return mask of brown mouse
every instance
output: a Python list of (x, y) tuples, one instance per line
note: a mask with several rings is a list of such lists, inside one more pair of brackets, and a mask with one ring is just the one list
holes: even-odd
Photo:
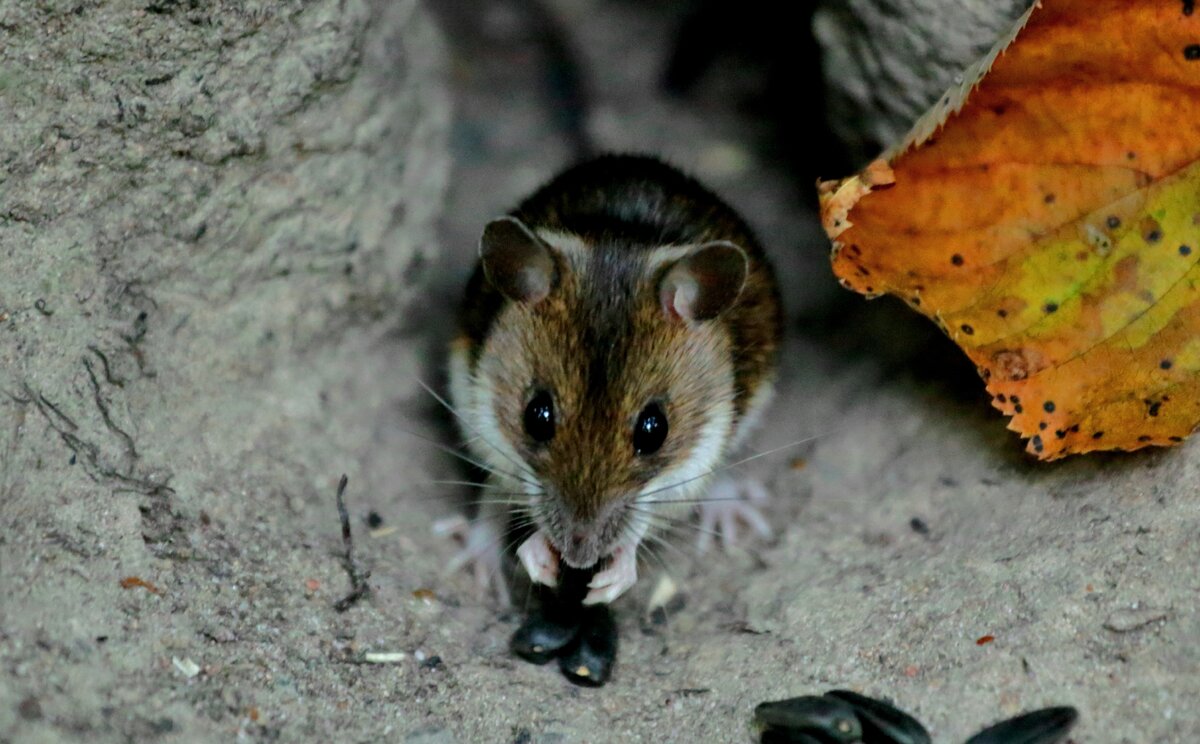
[(554, 585), (560, 560), (580, 569), (603, 562), (585, 602), (610, 602), (635, 583), (637, 550), (649, 532), (673, 525), (701, 502), (706, 529), (719, 525), (730, 539), (735, 516), (745, 519), (760, 533), (770, 534), (766, 522), (741, 495), (760, 496), (762, 489), (725, 485), (713, 496), (713, 473), (740, 444), (772, 395), (782, 324), (781, 306), (773, 273), (749, 227), (730, 207), (693, 179), (652, 157), (602, 156), (567, 169), (506, 215), (487, 224), (480, 242), (480, 260), (463, 294), (459, 334), (450, 347), (450, 394), (473, 456), (489, 473), (481, 489), (480, 509), (458, 562), (474, 561), (481, 581), (495, 575), (501, 596), (507, 598), (498, 570), (505, 516), (515, 514), (535, 530), (516, 552), (534, 581)]

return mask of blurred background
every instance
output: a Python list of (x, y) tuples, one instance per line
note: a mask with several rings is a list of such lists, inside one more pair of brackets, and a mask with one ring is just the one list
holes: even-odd
[[(440, 228), (444, 243), (430, 288), (440, 303), (455, 304), (474, 261), (480, 226), (509, 209), (566, 165), (597, 152), (634, 152), (655, 154), (699, 178), (738, 209), (757, 232), (776, 267), (793, 335), (820, 348), (822, 358), (851, 363), (866, 354), (890, 376), (915, 379), (987, 416), (990, 409), (974, 368), (942, 333), (889, 296), (870, 303), (838, 286), (829, 267), (829, 242), (819, 224), (815, 186), (818, 179), (841, 179), (866, 163), (888, 144), (872, 132), (903, 131), (930, 92), (916, 89), (900, 97), (907, 109), (886, 96), (857, 91), (845, 81), (866, 74), (887, 80), (890, 75), (843, 66), (840, 85), (828, 86), (814, 26), (836, 42), (838, 33), (867, 35), (863, 21), (836, 3), (700, 0), (493, 0), (482, 4), (432, 0), (428, 4), (446, 34), (454, 106), (450, 144), (454, 170)], [(939, 95), (945, 84), (931, 59), (931, 95)], [(857, 49), (855, 58), (868, 67), (881, 51)], [(810, 354), (797, 362), (810, 373), (825, 374), (810, 366)], [(845, 60), (846, 50), (829, 58)]]

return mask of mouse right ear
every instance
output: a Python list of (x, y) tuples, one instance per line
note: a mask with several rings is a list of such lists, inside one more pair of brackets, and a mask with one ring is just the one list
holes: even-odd
[(494, 220), (487, 224), (480, 242), (479, 253), (481, 263), (487, 280), (508, 299), (518, 302), (534, 304), (547, 297), (557, 282), (557, 270), (554, 258), (548, 246), (533, 233), (524, 223), (514, 217), (506, 216)]
[(715, 317), (733, 304), (743, 289), (749, 268), (746, 254), (739, 246), (727, 241), (717, 241), (701, 245), (677, 261), (667, 270), (660, 283), (659, 294), (663, 310), (670, 316), (681, 318), (689, 322), (705, 321)]

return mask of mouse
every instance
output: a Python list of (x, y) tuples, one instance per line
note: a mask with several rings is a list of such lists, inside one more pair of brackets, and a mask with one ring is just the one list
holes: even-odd
[(733, 480), (718, 472), (741, 447), (770, 402), (775, 387), (782, 328), (781, 302), (773, 270), (750, 227), (736, 211), (694, 178), (653, 156), (608, 154), (569, 166), (506, 214), (486, 223), (479, 242), (478, 261), (462, 294), (457, 331), (449, 346), (448, 394), (473, 462), (486, 473), (479, 487), (478, 514), (466, 525), (463, 548), (450, 565), (473, 564), (477, 580), (507, 604), (508, 596), (500, 566), (505, 527), (511, 522), (531, 531), (515, 554), (533, 582), (555, 587), (562, 567), (595, 568), (584, 604), (611, 603), (636, 584), (639, 548), (700, 511), (700, 548), (705, 549), (717, 531), (725, 544), (732, 543), (739, 521), (766, 538), (772, 533), (759, 507), (767, 495), (759, 482)]

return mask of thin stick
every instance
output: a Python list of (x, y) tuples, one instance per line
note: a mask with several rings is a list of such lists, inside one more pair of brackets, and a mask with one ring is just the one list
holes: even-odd
[(343, 543), (345, 550), (344, 565), (351, 582), (351, 592), (334, 604), (334, 609), (339, 612), (344, 612), (359, 600), (370, 593), (370, 587), (366, 580), (370, 577), (370, 571), (363, 571), (355, 560), (349, 515), (344, 502), (344, 495), (348, 482), (348, 477), (343, 473), (339, 482), (336, 494), (336, 502), (341, 525)]

